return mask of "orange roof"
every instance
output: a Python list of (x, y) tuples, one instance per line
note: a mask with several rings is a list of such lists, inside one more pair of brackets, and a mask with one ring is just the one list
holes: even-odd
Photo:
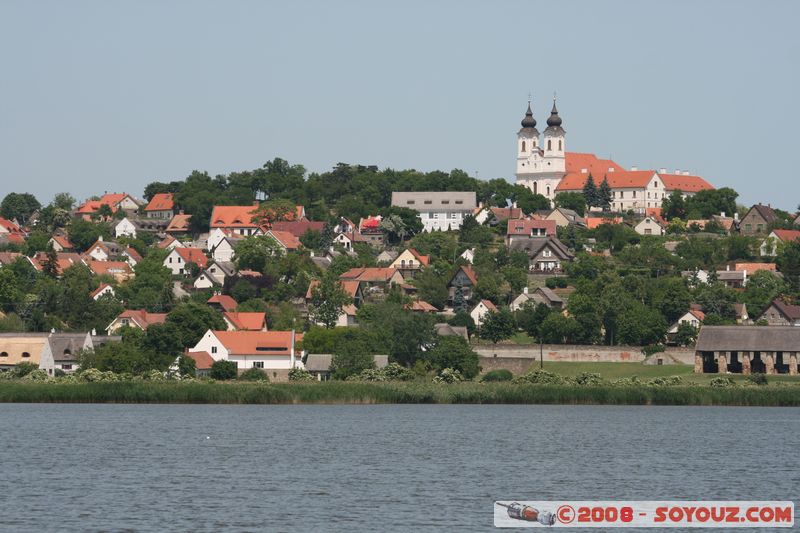
[[(290, 356), (292, 343), (292, 331), (213, 331), (213, 333), (231, 355), (281, 355)], [(295, 342), (301, 342), (303, 333), (295, 333)]]
[(188, 352), (184, 355), (191, 358), (195, 361), (195, 366), (197, 370), (209, 370), (215, 361), (208, 353), (204, 351), (198, 352)]
[(149, 313), (144, 310), (125, 310), (116, 318), (119, 319), (127, 318), (132, 320), (143, 329), (147, 329), (150, 325), (164, 323), (167, 317), (167, 313)]
[(106, 205), (110, 207), (112, 211), (117, 211), (119, 203), (129, 196), (127, 193), (113, 193), (109, 194), (105, 194), (98, 200), (91, 200), (87, 201), (78, 208), (76, 212), (83, 214), (90, 214), (99, 210), (102, 205)]
[(166, 248), (171, 244), (177, 240), (175, 238), (171, 236), (167, 236), (161, 241), (157, 244), (157, 247), (161, 249), (165, 249)]
[[(637, 188), (644, 188), (650, 181), (656, 172), (649, 170), (640, 170), (634, 171), (616, 170), (613, 172), (607, 172), (599, 175), (591, 174), (597, 186), (606, 178), (611, 189)], [(565, 175), (556, 188), (556, 191), (582, 191), (590, 173), (570, 172)]]
[(181, 214), (177, 214), (173, 216), (165, 230), (167, 232), (181, 232), (188, 231), (190, 226), (190, 222), (192, 215)]
[[(476, 274), (470, 265), (461, 265), (454, 275), (453, 278), (457, 275), (459, 270), (464, 272), (472, 284), (475, 285), (477, 284), (477, 278)], [(452, 282), (452, 277), (451, 280)]]
[(704, 321), (705, 317), (705, 313), (697, 309), (690, 309), (689, 313), (691, 314), (700, 321)]
[(800, 231), (798, 230), (775, 229), (772, 233), (774, 233), (777, 238), (783, 242), (791, 242), (800, 239)]
[(111, 288), (110, 284), (105, 283), (101, 283), (99, 287), (95, 290), (90, 293), (90, 295), (93, 299), (99, 294), (107, 288)]
[(131, 276), (133, 275), (133, 271), (128, 263), (123, 261), (90, 261), (88, 263), (89, 268), (94, 274), (101, 275), (107, 274), (108, 275), (116, 275), (123, 274), (121, 275)]
[(735, 271), (746, 271), (751, 274), (755, 272), (763, 270), (772, 272), (776, 271), (776, 263), (754, 263), (734, 262), (733, 265)]
[(62, 247), (62, 248), (67, 249), (73, 248), (73, 246), (71, 242), (70, 242), (68, 238), (62, 235), (53, 235), (52, 239)]
[(624, 220), (620, 217), (586, 217), (585, 222), (588, 229), (594, 229), (603, 224), (608, 224), (612, 225), (621, 224)]
[(370, 216), (364, 219), (361, 219), (359, 225), (359, 230), (363, 231), (365, 230), (370, 231), (370, 230), (374, 231), (379, 230), (380, 222), (381, 224), (382, 217), (378, 215), (379, 216)]
[[(57, 252), (56, 255), (57, 269), (59, 274), (68, 268), (79, 263), (84, 263), (83, 259), (80, 254), (69, 252)], [(47, 260), (47, 252), (38, 252), (30, 259), (37, 270), (43, 270)]]
[(412, 311), (417, 312), (438, 312), (438, 309), (431, 304), (425, 301), (421, 300), (411, 302), (410, 306), (405, 306)]
[(353, 268), (340, 275), (340, 280), (355, 280), (361, 282), (387, 282), (398, 272), (397, 269), (389, 267), (384, 268), (372, 267), (365, 268)]
[(304, 218), (299, 220), (287, 221), (277, 221), (272, 224), (271, 228), (274, 230), (288, 232), (299, 238), (303, 236), (308, 230), (322, 232), (326, 223), (322, 222), (312, 221)]
[(173, 249), (184, 261), (186, 263), (195, 263), (201, 268), (205, 268), (207, 264), (208, 259), (200, 249), (196, 248), (190, 248), (178, 247)]
[(141, 262), (142, 260), (142, 256), (133, 248), (129, 246), (128, 246), (125, 251), (126, 254), (137, 263)]
[(235, 299), (228, 295), (220, 294), (215, 294), (207, 300), (207, 304), (218, 304), (226, 311), (231, 311), (237, 308), (238, 304)]
[(515, 219), (509, 219), (507, 226), (507, 235), (521, 235), (530, 236), (534, 229), (545, 229), (545, 236), (555, 236), (557, 224), (555, 220), (527, 219), (523, 219), (519, 220)]
[(417, 250), (413, 248), (408, 248), (409, 252), (417, 259), (422, 266), (428, 266), (429, 264), (430, 256), (425, 255), (421, 255)]
[(145, 208), (145, 211), (165, 211), (174, 209), (174, 197), (173, 193), (159, 193), (154, 195), (149, 203)]
[(489, 311), (496, 312), (497, 310), (496, 306), (491, 301), (486, 299), (482, 299), (481, 302)]
[(302, 245), (298, 237), (292, 233), (288, 231), (273, 230), (268, 231), (268, 235), (272, 236), (279, 243), (284, 247), (289, 250), (295, 250), (299, 249)]
[(259, 206), (250, 205), (248, 206), (214, 206), (211, 216), (210, 228), (254, 228), (259, 226), (255, 220), (255, 213)]
[[(351, 280), (339, 280), (340, 284), (347, 294), (352, 297), (355, 297), (360, 283), (359, 281)], [(306, 299), (312, 298), (313, 294), (313, 289), (320, 285), (320, 280), (316, 279), (312, 279), (310, 283), (306, 293)]]
[(501, 221), (509, 219), (522, 219), (524, 216), (522, 209), (513, 207), (491, 207), (490, 210), (498, 221)]
[(608, 169), (613, 168), (615, 172), (620, 172), (626, 170), (611, 159), (600, 159), (594, 154), (587, 153), (565, 152), (565, 168), (567, 173), (581, 173), (583, 169), (592, 174), (597, 184), (601, 182), (603, 176), (610, 173)]
[(664, 174), (658, 174), (665, 186), (665, 190), (680, 190), (683, 192), (697, 192), (703, 190), (710, 190), (715, 188), (699, 176), (686, 175)]
[(262, 312), (244, 312), (226, 311), (224, 314), (225, 318), (233, 325), (236, 330), (241, 331), (246, 330), (255, 331), (259, 331), (265, 328), (266, 317), (266, 313)]

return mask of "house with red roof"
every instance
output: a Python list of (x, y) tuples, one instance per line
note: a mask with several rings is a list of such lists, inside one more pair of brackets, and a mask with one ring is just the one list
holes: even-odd
[(531, 218), (529, 219), (510, 219), (507, 221), (506, 246), (518, 240), (525, 240), (533, 238), (556, 237), (557, 223), (555, 220), (544, 220)]
[(782, 326), (800, 326), (800, 306), (788, 303), (780, 298), (775, 298), (759, 317), (758, 321), (765, 321), (768, 325), (773, 326), (777, 325)]
[[(258, 213), (259, 207), (258, 201), (252, 205), (246, 206), (214, 206), (210, 221), (210, 227), (212, 230), (217, 228), (234, 232), (244, 236), (251, 236), (256, 234), (257, 230), (265, 231), (263, 225), (260, 221)], [(286, 215), (286, 221), (301, 220), (305, 218), (305, 213), (304, 206), (295, 206), (295, 211)]]
[(201, 249), (195, 248), (176, 247), (171, 251), (163, 261), (163, 265), (169, 269), (173, 275), (185, 275), (191, 273), (186, 265), (194, 264), (202, 270), (207, 267), (208, 259)]
[(633, 229), (640, 235), (656, 235), (660, 236), (666, 233), (667, 224), (660, 216), (650, 215), (646, 215), (643, 219), (636, 224)]
[(221, 312), (227, 312), (234, 311), (238, 306), (237, 301), (229, 295), (219, 294), (215, 294), (207, 300), (207, 305)]
[(92, 273), (96, 275), (104, 275), (112, 277), (118, 283), (123, 283), (135, 277), (135, 274), (129, 263), (124, 261), (97, 261), (91, 260), (86, 262), (87, 265)]
[(674, 343), (674, 338), (682, 324), (687, 324), (698, 330), (705, 319), (705, 313), (695, 306), (692, 306), (685, 314), (678, 318), (675, 323), (673, 323), (667, 331), (667, 339), (670, 343)]
[(477, 276), (471, 265), (461, 265), (453, 275), (448, 283), (448, 289), (449, 293), (448, 302), (451, 305), (457, 305), (459, 298), (464, 304), (472, 299), (473, 293), (477, 283)]
[(5, 218), (0, 217), (0, 243), (6, 242), (7, 243), (22, 244), (25, 240), (26, 234), (18, 224)]
[(156, 193), (151, 199), (147, 206), (144, 208), (145, 216), (149, 218), (172, 219), (174, 215), (175, 206), (173, 193)]
[(112, 321), (106, 329), (107, 335), (114, 335), (121, 327), (131, 327), (143, 330), (147, 330), (148, 327), (154, 324), (160, 324), (166, 321), (167, 313), (150, 313), (144, 310), (125, 310)]
[(101, 283), (99, 287), (90, 293), (91, 298), (96, 301), (106, 295), (115, 296), (115, 292), (112, 286), (106, 283)]
[(286, 232), (290, 233), (299, 239), (301, 237), (309, 231), (316, 232), (322, 232), (324, 228), (325, 224), (324, 222), (312, 221), (305, 218), (288, 221), (276, 221), (271, 226), (271, 230)]
[(253, 368), (264, 370), (271, 381), (287, 381), (290, 368), (303, 368), (302, 357), (304, 353), (300, 347), (304, 335), (290, 331), (221, 331), (209, 330), (194, 347), (189, 349), (189, 353), (205, 352), (215, 361), (225, 360), (235, 362), (240, 372)]
[(765, 240), (760, 244), (760, 256), (766, 256), (773, 257), (777, 255), (780, 247), (788, 243), (800, 240), (800, 230), (780, 229), (776, 229), (771, 231)]
[(190, 226), (192, 215), (182, 214), (184, 213), (178, 213), (171, 218), (165, 230), (166, 233), (171, 236), (178, 236), (187, 234), (190, 230)]
[(413, 278), (416, 274), (429, 265), (430, 260), (430, 256), (420, 254), (418, 251), (412, 248), (407, 248), (396, 257), (389, 267), (397, 269), (406, 280)]
[[(69, 252), (56, 252), (56, 269), (59, 276), (68, 268), (80, 264), (86, 265), (86, 262), (80, 254)], [(47, 252), (37, 252), (30, 260), (34, 267), (35, 268), (40, 271), (44, 270), (48, 260), (48, 256)]]
[(59, 252), (70, 252), (74, 251), (74, 245), (71, 243), (66, 235), (54, 234), (48, 242), (48, 245), (52, 247), (54, 251)]
[(488, 315), (498, 311), (496, 306), (490, 301), (482, 298), (470, 311), (470, 316), (477, 327), (480, 328)]
[(249, 312), (227, 311), (223, 313), (223, 318), (229, 331), (267, 331), (266, 312)]
[(356, 281), (370, 288), (377, 286), (387, 288), (396, 285), (402, 285), (404, 282), (404, 278), (397, 269), (389, 267), (382, 268), (378, 267), (360, 267), (351, 269), (339, 276), (340, 281)]
[(287, 231), (282, 231), (271, 229), (267, 231), (266, 235), (272, 238), (279, 245), (283, 252), (283, 253), (296, 251), (302, 248), (302, 244), (297, 236)]
[(139, 203), (130, 195), (126, 193), (106, 193), (97, 200), (88, 200), (79, 206), (75, 212), (78, 215), (94, 215), (100, 210), (103, 205), (107, 206), (114, 212), (121, 210), (134, 212), (139, 208)]

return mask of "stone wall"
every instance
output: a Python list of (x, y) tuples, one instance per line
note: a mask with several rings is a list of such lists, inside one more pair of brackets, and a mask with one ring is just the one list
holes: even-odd
[[(544, 362), (630, 362), (643, 363), (645, 358), (641, 351), (641, 347), (633, 346), (556, 345), (543, 345), (542, 350)], [(499, 345), (495, 347), (488, 345), (482, 345), (475, 348), (480, 357), (480, 363), (484, 372), (496, 369), (506, 369), (516, 374), (525, 373), (534, 363), (538, 364), (540, 349), (538, 345), (521, 346)], [(669, 358), (674, 363), (694, 364), (694, 349), (670, 348), (664, 354), (665, 358)]]

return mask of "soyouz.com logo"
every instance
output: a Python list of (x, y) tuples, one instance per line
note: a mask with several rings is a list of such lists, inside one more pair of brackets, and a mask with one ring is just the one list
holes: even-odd
[(525, 501), (512, 501), (496, 501), (494, 507), (494, 526), (502, 527), (586, 528), (591, 527), (602, 528), (651, 527), (658, 528), (739, 528), (743, 527), (794, 528), (794, 503), (790, 501)]

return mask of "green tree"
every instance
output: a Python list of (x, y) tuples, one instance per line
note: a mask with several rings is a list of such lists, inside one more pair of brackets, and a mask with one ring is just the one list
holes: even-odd
[(370, 348), (367, 343), (360, 340), (356, 340), (353, 342), (343, 343), (337, 346), (332, 358), (330, 367), (333, 379), (345, 379), (353, 375), (359, 374), (364, 370), (375, 368), (374, 360)]
[(536, 304), (529, 300), (523, 307), (515, 313), (517, 327), (523, 330), (532, 338), (539, 339), (542, 325), (544, 321), (552, 311), (546, 304), (542, 303)]
[(447, 303), (449, 295), (447, 284), (447, 280), (445, 276), (437, 272), (435, 268), (425, 268), (413, 278), (412, 283), (417, 289), (417, 294), (420, 299), (429, 303), (439, 309), (443, 309)]
[(426, 358), (435, 370), (441, 371), (447, 368), (460, 371), (467, 379), (473, 379), (479, 372), (479, 356), (470, 346), (464, 338), (456, 336), (441, 336), (436, 341), (435, 345), (426, 354)]
[(540, 331), (540, 341), (545, 343), (558, 344), (565, 344), (573, 342), (574, 337), (578, 334), (579, 327), (574, 318), (566, 317), (560, 313), (550, 313), (541, 324)]
[(754, 316), (759, 316), (775, 298), (782, 295), (788, 291), (789, 287), (786, 281), (782, 278), (769, 271), (761, 270), (749, 276), (747, 284), (743, 292), (740, 293), (742, 301), (746, 304), (749, 311)]
[(777, 265), (786, 280), (793, 286), (794, 290), (800, 290), (800, 241), (795, 240), (786, 244), (776, 258)]
[(674, 342), (679, 346), (692, 346), (696, 341), (699, 329), (687, 322), (681, 322), (675, 335)]
[(578, 215), (583, 216), (586, 209), (586, 202), (583, 193), (575, 192), (561, 192), (556, 195), (554, 201), (556, 206), (575, 211)]
[(596, 207), (600, 205), (600, 200), (598, 190), (593, 177), (590, 173), (584, 186), (582, 190), (585, 204), (589, 207)]
[(672, 221), (674, 219), (686, 220), (686, 206), (682, 191), (676, 189), (662, 200), (662, 217), (666, 220)]
[(85, 251), (101, 237), (108, 241), (111, 237), (112, 233), (109, 225), (105, 223), (94, 223), (80, 218), (76, 218), (71, 221), (69, 228), (69, 236), (72, 243), (79, 252)]
[(623, 310), (619, 317), (618, 324), (618, 338), (621, 345), (648, 345), (662, 343), (668, 327), (662, 315), (655, 310), (647, 307), (638, 302)]
[(0, 268), (0, 309), (6, 312), (10, 311), (15, 308), (22, 295), (19, 289), (19, 285), (16, 274), (9, 268)]
[(524, 186), (520, 185), (515, 185), (513, 191), (511, 200), (516, 203), (519, 208), (525, 213), (533, 213), (540, 210), (550, 210), (550, 201), (544, 196), (540, 194), (534, 194), (531, 190)]
[(177, 306), (167, 316), (166, 323), (175, 327), (174, 335), (181, 347), (192, 347), (199, 341), (208, 330), (226, 330), (226, 323), (220, 314), (209, 306), (195, 302), (189, 302)]
[(296, 213), (296, 207), (293, 201), (282, 199), (276, 199), (263, 202), (254, 210), (253, 220), (260, 225), (271, 227), (274, 222), (279, 221), (291, 220), (295, 219)]
[(312, 320), (328, 328), (333, 328), (338, 321), (339, 317), (343, 312), (343, 307), (352, 303), (352, 298), (345, 290), (340, 282), (334, 276), (324, 276), (312, 289), (311, 293), (312, 297), (309, 303), (309, 314)]
[(215, 380), (224, 381), (235, 379), (237, 378), (238, 370), (236, 362), (224, 360), (218, 360), (213, 363), (209, 372), (209, 377)]
[(598, 199), (598, 207), (601, 207), (604, 211), (609, 209), (611, 205), (613, 198), (613, 194), (610, 186), (608, 182), (607, 177), (604, 176), (604, 178), (599, 186), (597, 195)]
[(705, 219), (709, 218), (713, 215), (717, 215), (724, 213), (729, 216), (736, 212), (736, 200), (738, 193), (732, 189), (727, 187), (699, 191), (692, 196), (686, 199), (686, 209), (688, 218), (695, 219)]
[(506, 308), (502, 308), (498, 311), (489, 313), (483, 318), (483, 322), (479, 329), (479, 333), (480, 337), (489, 340), (494, 343), (510, 338), (515, 332), (515, 323), (514, 318), (510, 311)]
[(263, 273), (266, 269), (267, 263), (273, 258), (278, 257), (281, 253), (281, 248), (273, 238), (267, 235), (259, 235), (245, 238), (237, 244), (235, 260), (239, 269), (248, 269)]
[(238, 379), (242, 381), (269, 381), (269, 377), (263, 370), (258, 368), (253, 367), (246, 370), (240, 375)]
[(41, 205), (35, 197), (29, 193), (15, 193), (13, 192), (6, 195), (0, 205), (0, 216), (9, 220), (16, 220), (20, 225), (25, 225), (30, 215), (41, 208)]

